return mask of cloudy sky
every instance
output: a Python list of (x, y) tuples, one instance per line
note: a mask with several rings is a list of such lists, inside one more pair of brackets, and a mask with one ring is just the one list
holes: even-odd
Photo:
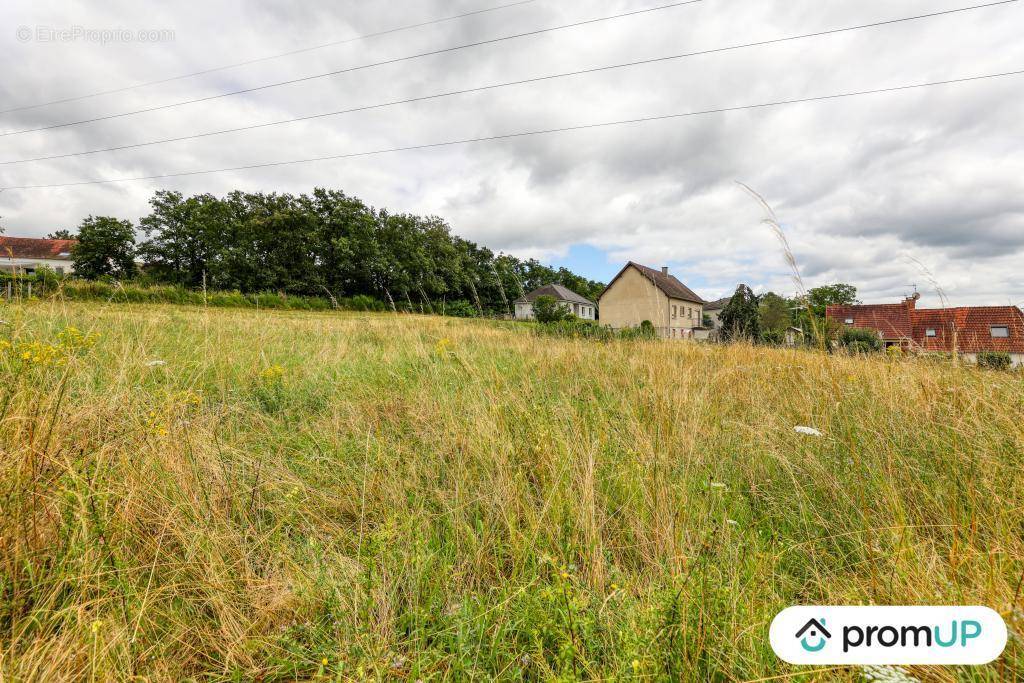
[[(856, 283), (864, 301), (893, 301), (917, 287), (934, 304), (934, 280), (955, 304), (1024, 303), (1024, 75), (923, 89), (312, 163), (147, 181), (0, 192), (0, 212), (8, 235), (42, 236), (56, 228), (73, 227), (88, 213), (139, 219), (157, 188), (222, 194), (232, 190), (305, 192), (316, 186), (339, 188), (381, 208), (443, 216), (456, 233), (494, 249), (565, 265), (605, 281), (629, 258), (652, 266), (665, 265), (706, 298), (718, 298), (743, 281), (761, 290), (795, 291), (788, 268), (760, 207), (736, 184), (741, 180), (765, 197), (781, 219), (808, 286), (837, 281)], [(1024, 3), (1016, 3), (847, 33), (508, 87), (240, 132), (108, 153), (0, 166), (0, 187), (109, 179), (239, 166), (819, 96), (1024, 69)], [(0, 161), (76, 152), (237, 127), (564, 72), (863, 24), (967, 6), (982, 0), (706, 0), (690, 4), (127, 117), (0, 137)], [(310, 1), (5, 0), (0, 11), (0, 107), (4, 110), (148, 82), (500, 5), (513, 0)], [(0, 132), (17, 131), (172, 103), (665, 4), (673, 0), (534, 0), (517, 6), (94, 98), (0, 114)], [(104, 29), (131, 32), (101, 39)]]

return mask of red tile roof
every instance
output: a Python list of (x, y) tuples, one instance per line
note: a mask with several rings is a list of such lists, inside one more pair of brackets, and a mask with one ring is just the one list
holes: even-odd
[(77, 240), (59, 240), (0, 236), (0, 259), (10, 258), (70, 260), (70, 253)]
[[(944, 309), (916, 309), (912, 300), (901, 304), (833, 306), (827, 308), (826, 316), (843, 324), (849, 319), (855, 321), (850, 326), (878, 330), (886, 341), (905, 341), (915, 348), (935, 352), (951, 352), (955, 348), (964, 353), (976, 353), (986, 351), (1002, 351), (1010, 353), (1024, 353), (1024, 312), (1015, 306), (959, 307)], [(992, 336), (992, 327), (1006, 327), (1009, 335), (1005, 338)], [(934, 330), (934, 336), (927, 335), (929, 330)]]
[[(826, 317), (854, 327), (872, 329), (879, 331), (885, 340), (904, 340), (912, 338), (912, 326), (910, 316), (910, 306), (905, 302), (898, 304), (882, 304), (839, 306), (829, 306), (826, 310)], [(847, 324), (846, 320), (853, 320)]]

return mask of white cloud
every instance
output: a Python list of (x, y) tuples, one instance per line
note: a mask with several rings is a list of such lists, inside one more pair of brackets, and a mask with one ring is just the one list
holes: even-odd
[[(757, 207), (733, 182), (751, 184), (777, 208), (810, 285), (839, 279), (857, 284), (865, 300), (892, 300), (926, 279), (904, 253), (927, 263), (955, 303), (997, 303), (1024, 299), (1019, 263), (1024, 244), (1023, 161), (1018, 149), (1024, 126), (1023, 76), (985, 82), (362, 158), (137, 183), (1, 193), (0, 208), (9, 234), (41, 235), (95, 213), (138, 219), (156, 188), (223, 194), (233, 189), (303, 192), (317, 185), (343, 189), (377, 206), (444, 216), (457, 233), (498, 250), (541, 256), (562, 255), (571, 244), (589, 243), (623, 259), (680, 264), (682, 277), (706, 282), (705, 297), (727, 292), (739, 281), (792, 292), (787, 266)], [(521, 86), (135, 150), (0, 168), (0, 186), (154, 174), (325, 155), (600, 121), (747, 104), (1019, 69), (1024, 65), (1018, 6), (1009, 5), (852, 33)], [(955, 8), (953, 1), (709, 0), (703, 3), (133, 117), (4, 138), (2, 160), (92, 148), (286, 118), (458, 88)], [(192, 5), (123, 0), (89, 8), (52, 0), (7, 0), (0, 56), (7, 67), (0, 92), (3, 103), (28, 103), (138, 82), (480, 8), (485, 2), (412, 0), (408, 3), (313, 2), (287, 8), (268, 2)], [(520, 7), (101, 98), (0, 115), (0, 129), (11, 130), (138, 108), (410, 54), (415, 52), (648, 6), (638, 0), (581, 4), (540, 0)], [(175, 41), (155, 44), (22, 43), (15, 38), (16, 26), (172, 28)]]

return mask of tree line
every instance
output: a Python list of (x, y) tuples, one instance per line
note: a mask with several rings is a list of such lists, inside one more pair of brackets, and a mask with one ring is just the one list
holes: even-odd
[(316, 188), (309, 194), (231, 192), (224, 198), (205, 193), (187, 197), (176, 191), (158, 190), (150, 200), (150, 212), (136, 224), (112, 216), (87, 216), (74, 232), (62, 230), (50, 237), (78, 239), (72, 253), (76, 275), (85, 278), (140, 278), (145, 282), (251, 293), (268, 292), (334, 298), (368, 296), (393, 309), (468, 315), (511, 314), (513, 300), (544, 284), (557, 283), (595, 301), (605, 285), (563, 269), (493, 251), (456, 235), (443, 219), (376, 209), (341, 191)]

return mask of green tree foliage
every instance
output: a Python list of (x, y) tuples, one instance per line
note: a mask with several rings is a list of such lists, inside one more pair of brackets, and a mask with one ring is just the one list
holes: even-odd
[(788, 300), (773, 292), (769, 292), (759, 297), (759, 321), (762, 332), (770, 331), (783, 334), (794, 323), (792, 313), (793, 304)]
[(541, 295), (536, 298), (533, 303), (534, 318), (541, 323), (552, 323), (570, 319), (574, 317), (555, 297), (548, 295)]
[(759, 299), (747, 285), (741, 283), (735, 293), (723, 309), (720, 315), (721, 328), (720, 335), (723, 341), (748, 340), (758, 340), (760, 336), (760, 322)]
[(860, 303), (857, 299), (857, 290), (855, 286), (841, 283), (836, 283), (810, 289), (807, 294), (808, 306), (816, 318), (825, 318), (826, 306), (843, 305), (851, 305)]
[(275, 291), (294, 295), (348, 297), (363, 295), (383, 301), (387, 308), (423, 312), (456, 312), (460, 314), (511, 314), (511, 301), (544, 284), (559, 283), (593, 300), (604, 287), (601, 283), (587, 280), (564, 268), (555, 270), (532, 260), (523, 261), (508, 255), (496, 255), (490, 250), (452, 234), (448, 225), (440, 218), (393, 213), (372, 207), (340, 191), (317, 188), (310, 194), (294, 195), (233, 192), (222, 199), (206, 193), (185, 198), (180, 192), (158, 191), (150, 201), (151, 212), (139, 222), (148, 239), (140, 247), (148, 277), (160, 283), (196, 288), (205, 282), (210, 289), (237, 290), (244, 293)]
[(872, 330), (859, 328), (845, 327), (839, 334), (838, 340), (840, 345), (851, 353), (874, 353), (882, 350), (882, 342), (877, 333)]
[(94, 279), (105, 276), (124, 278), (133, 276), (136, 271), (134, 258), (135, 254), (135, 232), (130, 222), (107, 216), (88, 216), (78, 227), (78, 242), (73, 248), (71, 253), (76, 276), (88, 279)]
[(48, 234), (46, 239), (59, 240), (69, 240), (76, 239), (76, 235), (71, 231), (67, 229), (60, 229), (55, 231)]

